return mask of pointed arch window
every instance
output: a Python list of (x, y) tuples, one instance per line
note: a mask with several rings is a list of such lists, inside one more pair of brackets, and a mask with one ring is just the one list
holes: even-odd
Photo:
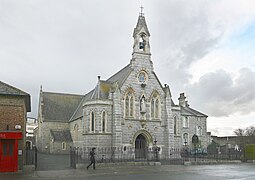
[(106, 113), (107, 112), (103, 111), (102, 116), (102, 132), (105, 133), (106, 131), (106, 126), (107, 128), (106, 123), (107, 123), (106, 120)]
[(201, 136), (202, 134), (202, 130), (201, 126), (198, 126), (197, 129), (197, 134), (196, 132), (197, 136)]
[(160, 117), (160, 99), (158, 94), (156, 93), (154, 93), (151, 99), (151, 118), (154, 119), (159, 119)]
[(94, 112), (91, 112), (90, 117), (90, 130), (91, 132), (95, 132), (95, 116)]
[(78, 133), (79, 127), (76, 123), (74, 126), (74, 140), (77, 141), (78, 139)]
[(86, 113), (84, 113), (82, 121), (82, 132), (85, 133), (86, 129)]
[(177, 119), (175, 115), (174, 120), (174, 135), (177, 135)]
[(184, 133), (183, 136), (182, 140), (183, 138), (183, 144), (184, 146), (188, 145), (188, 141), (189, 143), (188, 138), (188, 133)]
[(189, 120), (187, 116), (186, 116), (182, 118), (183, 120), (183, 128), (188, 128), (189, 126)]
[(130, 90), (126, 93), (125, 100), (125, 117), (127, 118), (134, 117), (134, 95), (132, 91)]

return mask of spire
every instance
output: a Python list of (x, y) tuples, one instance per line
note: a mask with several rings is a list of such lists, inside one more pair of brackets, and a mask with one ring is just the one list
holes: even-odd
[(150, 35), (145, 19), (143, 11), (144, 8), (141, 5), (141, 11), (140, 11), (136, 27), (134, 29), (133, 34), (134, 42), (133, 49), (133, 53), (137, 53), (150, 54), (150, 50), (149, 39)]
[(145, 17), (143, 12), (142, 14), (142, 10), (139, 14), (138, 21), (133, 33), (133, 37), (135, 38), (135, 37), (142, 29), (143, 28), (145, 29), (143, 30), (145, 34), (146, 32), (147, 36), (151, 36), (150, 35), (146, 22)]

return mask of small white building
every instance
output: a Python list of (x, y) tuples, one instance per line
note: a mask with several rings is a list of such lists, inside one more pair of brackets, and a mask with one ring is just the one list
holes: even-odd
[(28, 117), (26, 123), (26, 148), (28, 149), (32, 149), (33, 145), (35, 145), (35, 132), (34, 132), (35, 130), (38, 126), (37, 119), (35, 118)]

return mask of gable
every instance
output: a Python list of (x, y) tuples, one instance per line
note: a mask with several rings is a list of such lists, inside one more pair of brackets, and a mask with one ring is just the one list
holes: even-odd
[(18, 96), (20, 96), (24, 97), (25, 101), (26, 109), (27, 112), (30, 112), (31, 110), (31, 104), (30, 95), (27, 93), (17, 88), (7, 84), (1, 81), (0, 82), (0, 95)]
[[(162, 100), (163, 98), (165, 93), (161, 84), (158, 78), (155, 73), (156, 72), (149, 72), (151, 71), (144, 69), (140, 69), (142, 70), (133, 70), (126, 79), (123, 83), (121, 87), (122, 94), (124, 95), (128, 88), (132, 88), (134, 91), (137, 97), (141, 96), (143, 93), (146, 97), (147, 100), (150, 96), (151, 96), (153, 92), (158, 92)], [(139, 73), (142, 71), (147, 73), (147, 79), (145, 83), (143, 83), (139, 82)]]
[(44, 118), (44, 121), (53, 121), (68, 122), (68, 121), (71, 117), (78, 106), (83, 97), (82, 95), (64, 94), (60, 93), (42, 92), (43, 99), (42, 106), (42, 114)]

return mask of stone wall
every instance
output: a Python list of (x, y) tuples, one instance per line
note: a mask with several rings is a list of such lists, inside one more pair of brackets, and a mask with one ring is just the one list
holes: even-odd
[[(206, 117), (200, 117), (192, 116), (188, 116), (188, 121), (189, 123), (188, 128), (182, 127), (182, 136), (184, 133), (188, 133), (188, 146), (192, 148), (193, 147), (192, 142), (192, 136), (195, 134), (197, 134), (197, 128), (199, 125), (202, 129), (202, 135), (198, 135), (198, 137), (201, 142), (201, 147), (203, 148), (207, 148), (208, 144), (208, 139), (206, 123)], [(182, 118), (185, 118), (185, 116), (182, 116)]]
[(50, 134), (50, 129), (55, 130), (61, 130), (68, 129), (69, 131), (69, 125), (68, 123), (58, 122), (50, 122), (44, 121), (44, 122), (39, 124), (39, 128), (41, 128), (41, 137), (37, 138), (38, 142), (36, 142), (37, 144), (38, 151), (45, 153), (50, 153), (50, 145), (51, 141)]

